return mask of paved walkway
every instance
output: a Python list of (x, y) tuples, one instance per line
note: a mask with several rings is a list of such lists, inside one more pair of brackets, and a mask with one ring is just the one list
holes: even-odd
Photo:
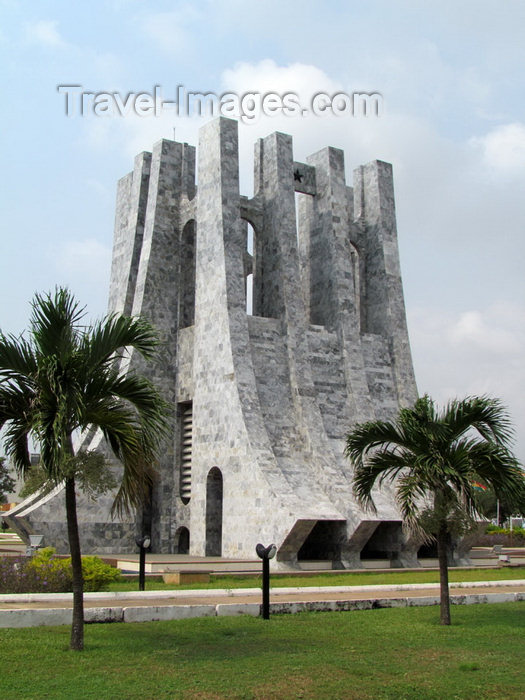
[[(115, 621), (134, 622), (195, 617), (247, 614), (260, 615), (261, 589), (215, 589), (203, 591), (190, 590), (113, 593), (85, 593), (85, 622), (110, 622)], [(291, 613), (312, 610), (353, 610), (386, 607), (401, 607), (439, 604), (439, 586), (435, 584), (401, 584), (397, 585), (271, 588), (271, 613)], [(15, 595), (0, 595), (0, 627), (20, 627), (63, 624), (70, 624), (71, 618), (72, 594), (19, 594)], [(494, 582), (454, 583), (450, 586), (452, 604), (463, 604), (525, 601), (525, 579)]]

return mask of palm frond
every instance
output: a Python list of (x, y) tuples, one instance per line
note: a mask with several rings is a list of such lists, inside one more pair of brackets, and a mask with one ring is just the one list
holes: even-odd
[(369, 421), (355, 426), (353, 430), (346, 436), (346, 445), (344, 453), (356, 466), (361, 465), (369, 452), (379, 446), (392, 447), (392, 450), (399, 446), (404, 446), (404, 436), (399, 432), (398, 428), (394, 423), (385, 421)]
[(3, 439), (6, 452), (13, 460), (16, 469), (22, 475), (30, 465), (28, 446), (28, 436), (36, 431), (38, 419), (35, 407), (35, 396), (33, 391), (23, 383), (17, 386), (16, 383), (4, 383), (0, 388), (0, 429), (5, 428)]
[(139, 413), (145, 423), (149, 423), (152, 430), (158, 431), (162, 435), (167, 428), (167, 416), (169, 409), (169, 405), (162, 398), (153, 383), (143, 376), (132, 373), (129, 373), (114, 382), (113, 387), (113, 393), (121, 399), (132, 404)]
[[(132, 373), (120, 377), (113, 368), (95, 375), (86, 388), (81, 428), (86, 429), (91, 424), (97, 424), (103, 417), (104, 412), (127, 406), (129, 420), (139, 426), (142, 433), (145, 444), (149, 444), (153, 452), (160, 441), (167, 433), (168, 427), (167, 417), (169, 409), (168, 405), (160, 396), (155, 386), (143, 376)], [(108, 396), (112, 398), (108, 404)]]
[(419, 525), (419, 519), (421, 510), (429, 496), (430, 490), (427, 483), (423, 483), (419, 475), (409, 472), (401, 475), (398, 480), (396, 486), (396, 500), (404, 522), (408, 530), (414, 534), (421, 535), (421, 529)]
[(525, 486), (525, 474), (518, 461), (510, 451), (501, 445), (495, 443), (486, 442), (473, 445), (471, 452), (473, 467), (473, 480), (479, 481), (493, 488), (497, 497), (509, 496), (510, 497), (517, 496)]
[(421, 426), (426, 427), (439, 422), (439, 414), (433, 401), (428, 394), (427, 394), (417, 399), (412, 407), (400, 408), (399, 417), (400, 423), (406, 418), (408, 418)]
[(125, 468), (120, 486), (114, 500), (111, 511), (113, 517), (119, 517), (134, 510), (149, 501), (151, 490), (158, 476), (153, 464), (146, 460), (141, 460), (133, 475)]
[(447, 404), (442, 416), (442, 421), (447, 427), (450, 432), (450, 439), (457, 439), (470, 429), (475, 429), (483, 439), (508, 446), (513, 436), (513, 428), (507, 411), (499, 400), (485, 396), (478, 397), (474, 396), (462, 400), (454, 399)]
[(6, 455), (10, 457), (16, 470), (19, 475), (23, 476), (31, 465), (28, 444), (29, 433), (23, 423), (18, 421), (12, 420), (5, 432), (4, 441)]
[(64, 288), (56, 288), (54, 296), (48, 294), (42, 295), (36, 294), (32, 304), (32, 315), (30, 321), (31, 334), (38, 352), (43, 356), (56, 356), (62, 358), (70, 356), (78, 344), (78, 339), (82, 332), (80, 322), (85, 315), (85, 308), (80, 306), (70, 291)]
[(0, 378), (5, 379), (10, 379), (17, 381), (30, 382), (37, 369), (37, 364), (34, 357), (31, 345), (22, 337), (16, 337), (12, 335), (7, 335), (0, 334)]
[(141, 500), (150, 487), (155, 474), (155, 467), (158, 457), (158, 440), (154, 439), (151, 434), (152, 428), (141, 423), (139, 414), (122, 402), (114, 399), (108, 399), (104, 402), (101, 401), (97, 407), (93, 406), (89, 416), (102, 432), (114, 455), (123, 466), (123, 473), (121, 485), (118, 492), (114, 506), (114, 512), (119, 514), (136, 506)]
[(376, 452), (367, 458), (365, 462), (358, 465), (354, 473), (353, 492), (356, 499), (362, 506), (375, 512), (375, 506), (372, 496), (372, 490), (376, 485), (380, 487), (385, 481), (393, 481), (399, 474), (402, 470), (406, 468), (410, 459), (410, 455), (405, 452), (396, 452), (386, 447), (381, 450)]
[(95, 367), (105, 364), (113, 360), (116, 354), (127, 348), (132, 348), (136, 350), (146, 359), (152, 359), (159, 345), (157, 333), (149, 322), (139, 317), (129, 317), (117, 315), (112, 315), (97, 322), (89, 334), (84, 337), (82, 349), (89, 358), (89, 365)]

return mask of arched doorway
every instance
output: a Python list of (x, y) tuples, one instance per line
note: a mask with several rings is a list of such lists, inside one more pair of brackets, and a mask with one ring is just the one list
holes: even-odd
[(176, 532), (176, 550), (178, 554), (189, 554), (190, 538), (190, 533), (187, 527), (181, 526)]
[(222, 524), (223, 502), (223, 479), (221, 471), (217, 467), (213, 467), (208, 474), (206, 486), (206, 543), (205, 552), (206, 556), (221, 556), (222, 548)]

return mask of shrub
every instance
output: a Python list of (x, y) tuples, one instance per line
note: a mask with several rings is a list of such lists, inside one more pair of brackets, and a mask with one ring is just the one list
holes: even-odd
[(525, 540), (525, 529), (521, 527), (514, 527), (511, 532), (510, 528), (505, 528), (494, 525), (490, 524), (492, 525), (488, 525), (485, 531), (488, 534), (494, 535), (499, 534), (515, 538), (518, 540)]
[(66, 592), (72, 590), (72, 578), (70, 567), (64, 565), (63, 560), (46, 557), (30, 559), (26, 557), (4, 557), (0, 562), (0, 593)]
[[(5, 557), (0, 560), (0, 593), (72, 592), (72, 579), (71, 558), (62, 559), (54, 556), (54, 548), (44, 548), (31, 558), (23, 557)], [(111, 582), (120, 579), (120, 570), (105, 563), (97, 557), (93, 556), (82, 557), (82, 565), (86, 591), (101, 591)]]
[[(84, 587), (85, 591), (97, 591), (104, 590), (110, 582), (119, 581), (121, 572), (120, 570), (104, 562), (99, 558), (95, 556), (84, 556), (82, 559), (82, 566), (84, 581)], [(68, 559), (69, 564), (70, 566), (70, 559)]]
[(518, 547), (525, 546), (525, 528), (513, 528), (512, 533), (509, 528), (503, 528), (491, 524), (486, 527), (485, 534), (479, 536), (476, 542), (476, 546), (486, 546), (503, 545), (507, 547), (518, 546)]

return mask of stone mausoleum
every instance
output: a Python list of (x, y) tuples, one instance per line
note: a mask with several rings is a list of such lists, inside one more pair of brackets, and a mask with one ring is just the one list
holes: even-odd
[[(406, 539), (391, 491), (385, 488), (375, 497), (378, 511), (374, 516), (360, 509), (352, 496), (352, 466), (343, 456), (345, 435), (355, 423), (374, 418), (388, 419), (417, 398), (407, 330), (398, 252), (392, 170), (390, 164), (376, 160), (354, 170), (352, 187), (345, 182), (344, 152), (329, 146), (300, 162), (294, 160), (291, 136), (276, 132), (255, 143), (253, 198), (239, 195), (238, 129), (236, 121), (220, 118), (201, 127), (197, 160), (195, 146), (164, 139), (136, 157), (133, 170), (119, 181), (108, 312), (145, 315), (159, 330), (164, 342), (158, 363), (144, 367), (134, 355), (127, 363), (149, 374), (173, 407), (171, 439), (163, 447), (151, 509), (132, 518), (112, 521), (109, 515), (111, 494), (92, 502), (80, 495), (79, 506), (83, 552), (136, 552), (135, 537), (142, 530), (152, 531), (152, 551), (254, 559), (256, 542), (277, 544), (276, 563), (282, 568), (322, 560), (337, 568), (360, 566), (367, 559), (387, 559), (395, 566), (417, 565), (417, 544)], [(62, 550), (67, 550), (63, 494), (56, 493), (18, 508), (18, 521)], [(98, 434), (84, 438), (84, 447), (103, 449)]]

